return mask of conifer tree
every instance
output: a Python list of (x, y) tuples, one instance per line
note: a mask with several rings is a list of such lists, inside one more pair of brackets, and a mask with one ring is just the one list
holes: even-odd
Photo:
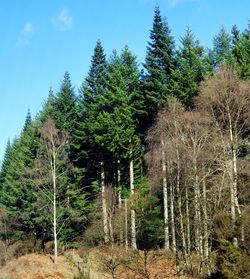
[(2, 184), (4, 180), (6, 175), (6, 171), (8, 170), (8, 167), (10, 163), (10, 155), (12, 147), (11, 142), (10, 144), (10, 139), (8, 139), (4, 155), (3, 161), (1, 166), (0, 177), (0, 189), (1, 191)]
[(93, 112), (93, 106), (98, 104), (99, 97), (103, 94), (103, 90), (105, 86), (105, 80), (106, 72), (105, 74), (106, 64), (106, 60), (103, 47), (100, 40), (98, 40), (94, 49), (94, 53), (92, 57), (90, 70), (89, 71), (88, 75), (85, 80), (82, 87), (82, 92), (84, 96), (84, 110), (86, 114), (91, 112), (89, 111), (92, 110)]
[(102, 108), (102, 101), (104, 89), (106, 85), (106, 60), (104, 50), (100, 40), (98, 40), (94, 49), (94, 53), (92, 57), (90, 69), (87, 76), (82, 84), (79, 108), (80, 113), (77, 130), (78, 136), (77, 145), (78, 143), (78, 159), (80, 164), (85, 167), (86, 171), (85, 184), (89, 186), (95, 181), (100, 181), (100, 165), (105, 152), (103, 147), (97, 145), (95, 141), (93, 128), (95, 123), (98, 112), (100, 112)]
[(232, 65), (234, 63), (234, 59), (232, 53), (232, 49), (230, 33), (229, 35), (223, 25), (220, 29), (218, 34), (214, 37), (213, 44), (213, 48), (211, 54), (213, 69), (218, 70), (220, 66), (224, 64), (228, 64)]
[(61, 87), (57, 95), (56, 96), (56, 100), (54, 105), (55, 107), (55, 114), (53, 117), (59, 129), (64, 130), (70, 134), (74, 131), (73, 130), (74, 125), (71, 125), (74, 123), (76, 116), (76, 98), (75, 94), (74, 89), (71, 83), (69, 72), (66, 71), (62, 82)]
[(172, 72), (174, 68), (174, 40), (167, 22), (161, 15), (158, 5), (155, 10), (154, 18), (153, 23), (153, 27), (150, 33), (150, 42), (148, 42), (145, 64), (144, 65), (146, 71), (144, 77), (144, 82), (143, 86), (145, 94), (145, 103), (148, 113), (148, 118), (152, 124), (152, 119), (156, 114), (158, 109), (164, 104), (165, 104), (170, 94), (170, 83), (172, 76)]
[[(29, 172), (33, 166), (35, 159), (37, 146), (36, 131), (32, 122), (27, 126), (27, 118), (24, 128), (20, 137), (15, 139), (12, 144), (8, 148), (8, 152), (6, 155), (6, 165), (5, 169), (2, 169), (1, 176), (1, 190), (0, 201), (5, 207), (10, 219), (13, 221), (15, 234), (29, 234), (34, 232), (35, 226), (31, 216), (33, 213), (33, 203), (35, 199), (33, 187), (33, 182), (30, 178)], [(20, 210), (22, 214), (20, 217)], [(29, 113), (28, 118), (29, 120)]]
[[(98, 144), (105, 147), (113, 156), (118, 162), (122, 158), (127, 158), (129, 161), (129, 166), (130, 172), (129, 177), (131, 194), (134, 194), (134, 161), (140, 146), (140, 139), (137, 133), (137, 122), (135, 116), (136, 114), (140, 114), (140, 102), (136, 103), (132, 101), (135, 98), (139, 99), (140, 94), (138, 94), (139, 77), (139, 71), (135, 56), (134, 56), (126, 46), (120, 57), (115, 51), (111, 57), (107, 69), (107, 85), (105, 89), (103, 97), (102, 110), (98, 113), (94, 127), (95, 139)], [(135, 213), (133, 209), (131, 211), (131, 244), (134, 249), (136, 249)], [(124, 176), (122, 180), (125, 181)]]
[(24, 126), (23, 131), (24, 132), (28, 129), (29, 125), (33, 122), (32, 121), (30, 110), (29, 109), (26, 117)]
[(200, 44), (198, 40), (196, 40), (191, 30), (188, 28), (183, 38), (181, 38), (181, 46), (179, 51), (177, 51), (176, 64), (176, 68), (173, 72), (172, 95), (182, 102), (186, 107), (190, 107), (192, 104), (192, 98), (197, 94), (199, 85), (203, 78), (205, 74), (204, 49)]
[[(248, 26), (242, 34), (241, 33), (240, 35), (238, 30), (234, 30), (237, 28), (232, 29), (232, 35), (234, 39), (236, 37), (234, 45), (233, 53), (235, 58), (237, 62), (237, 66), (240, 72), (242, 78), (249, 80), (250, 80), (250, 22), (249, 20)], [(237, 33), (237, 37), (236, 36)]]

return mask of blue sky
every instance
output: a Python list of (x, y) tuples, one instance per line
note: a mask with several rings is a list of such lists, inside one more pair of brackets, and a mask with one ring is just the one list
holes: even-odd
[(88, 71), (93, 50), (97, 39), (101, 40), (107, 56), (115, 49), (119, 50), (126, 45), (137, 55), (139, 63), (144, 61), (149, 32), (152, 27), (152, 22), (155, 5), (159, 5), (162, 13), (167, 19), (177, 43), (179, 39), (183, 34), (186, 27), (190, 26), (196, 36), (204, 46), (211, 46), (212, 39), (223, 23), (229, 32), (233, 24), (237, 25), (240, 30), (244, 30), (250, 18), (250, 0), (111, 0), (0, 0), (0, 31), (1, 37), (0, 50), (0, 160), (2, 159), (8, 138), (12, 139), (19, 135), (29, 108), (33, 117), (42, 109), (42, 105), (47, 98), (49, 87), (52, 86), (55, 92), (59, 89), (60, 83), (66, 70), (70, 72), (72, 82), (77, 92)]

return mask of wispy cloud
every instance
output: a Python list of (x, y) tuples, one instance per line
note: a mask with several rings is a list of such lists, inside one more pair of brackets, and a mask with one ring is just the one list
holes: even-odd
[(71, 29), (72, 27), (73, 22), (72, 17), (66, 9), (62, 9), (56, 16), (52, 18), (52, 22), (55, 28), (60, 29), (58, 30), (63, 31)]
[(21, 47), (25, 47), (25, 46), (29, 45), (31, 39), (34, 33), (34, 27), (32, 23), (28, 21), (29, 22), (26, 22), (20, 32), (19, 37), (17, 42), (17, 46)]
[(170, 5), (173, 6), (177, 6), (177, 5), (189, 2), (198, 2), (201, 0), (167, 0)]

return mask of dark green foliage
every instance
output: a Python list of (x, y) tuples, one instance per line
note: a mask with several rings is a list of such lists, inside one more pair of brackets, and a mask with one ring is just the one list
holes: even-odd
[(131, 100), (136, 97), (138, 93), (139, 75), (138, 67), (135, 56), (134, 57), (126, 46), (120, 57), (114, 52), (109, 62), (107, 69), (107, 85), (104, 92), (102, 106), (103, 104), (102, 110), (99, 111), (94, 128), (95, 128), (96, 142), (100, 145), (104, 146), (111, 152), (115, 154), (119, 154), (120, 157), (127, 157), (138, 147), (139, 139), (136, 133), (137, 123), (135, 118), (134, 120), (134, 115), (139, 113), (140, 107), (140, 102), (135, 103)]
[(248, 255), (241, 250), (241, 249), (236, 247), (226, 240), (221, 240), (219, 249), (217, 257), (217, 270), (218, 270), (216, 274), (217, 278), (228, 279), (241, 279), (249, 278), (250, 276), (250, 260), (249, 255)]
[(212, 64), (214, 69), (218, 71), (219, 67), (226, 63), (227, 64), (233, 64), (234, 60), (232, 53), (231, 44), (231, 39), (230, 34), (228, 34), (224, 26), (222, 26), (219, 32), (214, 38), (213, 42), (212, 59)]
[[(23, 131), (19, 139), (16, 139), (12, 144), (8, 146), (8, 151), (6, 154), (5, 164), (4, 165), (8, 167), (3, 167), (1, 173), (1, 189), (0, 202), (5, 206), (6, 210), (10, 217), (10, 221), (15, 228), (14, 233), (19, 233), (25, 232), (29, 233), (33, 232), (34, 226), (31, 219), (33, 212), (33, 206), (32, 204), (35, 199), (35, 195), (32, 189), (33, 185), (33, 181), (30, 177), (35, 158), (36, 156), (37, 142), (35, 126), (33, 123), (29, 123)], [(20, 210), (22, 213), (20, 216)]]
[(163, 243), (163, 222), (161, 214), (161, 207), (159, 199), (156, 194), (150, 193), (150, 187), (149, 182), (147, 178), (144, 177), (140, 179), (137, 179), (135, 183), (136, 191), (136, 197), (135, 206), (136, 214), (138, 222), (137, 227), (138, 227), (137, 236), (137, 241), (139, 249), (144, 250), (159, 248)]
[(75, 142), (77, 146), (78, 158), (79, 164), (86, 169), (85, 184), (87, 187), (91, 187), (91, 185), (100, 179), (100, 163), (105, 153), (105, 149), (96, 143), (94, 129), (97, 115), (102, 109), (102, 101), (104, 89), (106, 85), (106, 60), (103, 48), (100, 41), (98, 40), (94, 49), (94, 53), (92, 57), (91, 64), (89, 72), (82, 85), (80, 98), (79, 101), (79, 118), (78, 125), (76, 129), (77, 138)]
[(64, 78), (62, 82), (60, 90), (56, 96), (56, 100), (54, 104), (54, 110), (55, 108), (54, 115), (52, 115), (52, 116), (55, 121), (58, 128), (65, 131), (71, 135), (73, 131), (74, 126), (74, 122), (76, 118), (76, 98), (73, 86), (72, 86), (69, 73), (65, 72)]
[(84, 111), (89, 112), (89, 110), (93, 108), (94, 105), (98, 105), (98, 100), (103, 93), (103, 89), (105, 88), (106, 72), (106, 60), (103, 47), (100, 40), (98, 40), (94, 49), (94, 53), (92, 57), (91, 66), (88, 75), (85, 80), (82, 87), (82, 91), (84, 99)]
[(172, 95), (180, 101), (187, 107), (191, 107), (193, 102), (192, 99), (198, 92), (200, 82), (202, 81), (206, 73), (206, 70), (204, 58), (204, 49), (195, 38), (191, 30), (188, 28), (183, 38), (181, 38), (181, 46), (179, 51), (177, 51), (176, 60), (176, 69), (172, 72), (173, 77), (172, 86)]
[(236, 65), (242, 77), (243, 78), (249, 80), (250, 78), (250, 23), (249, 21), (248, 28), (241, 34), (235, 25), (232, 29), (233, 47), (233, 54), (235, 58), (236, 62)]
[(30, 111), (29, 109), (26, 117), (24, 126), (23, 131), (23, 132), (27, 131), (28, 128), (32, 122), (32, 120)]
[(170, 84), (172, 77), (172, 72), (174, 69), (174, 40), (170, 33), (171, 32), (166, 19), (162, 17), (160, 11), (159, 7), (156, 7), (154, 16), (153, 27), (150, 33), (150, 41), (147, 48), (146, 59), (144, 65), (146, 71), (143, 78), (143, 89), (145, 96), (145, 108), (148, 114), (148, 119), (149, 123), (152, 123), (152, 119), (156, 114), (158, 109), (164, 105), (167, 101), (170, 94)]

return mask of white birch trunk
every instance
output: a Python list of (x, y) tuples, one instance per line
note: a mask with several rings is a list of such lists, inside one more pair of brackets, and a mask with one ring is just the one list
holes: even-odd
[(109, 242), (109, 238), (108, 223), (107, 205), (105, 190), (105, 177), (104, 168), (104, 164), (105, 163), (101, 162), (101, 184), (102, 198), (102, 202), (103, 218), (103, 222), (104, 238), (104, 242), (107, 243)]
[(180, 160), (178, 147), (176, 148), (177, 166), (177, 175), (176, 188), (177, 194), (178, 206), (180, 221), (180, 230), (182, 241), (182, 245), (185, 261), (186, 267), (188, 271), (190, 268), (189, 256), (188, 256), (187, 252), (186, 237), (184, 229), (183, 219), (182, 206), (182, 202), (180, 190)]
[(53, 137), (51, 133), (52, 154), (52, 156), (50, 164), (51, 164), (51, 169), (53, 188), (53, 226), (54, 244), (54, 263), (57, 264), (58, 254), (57, 232), (57, 213), (56, 194), (56, 152)]
[(170, 207), (171, 223), (172, 240), (172, 249), (175, 254), (176, 254), (176, 239), (175, 228), (175, 224), (174, 207), (174, 188), (173, 183), (170, 183)]
[[(168, 198), (167, 179), (167, 173), (166, 160), (165, 151), (162, 151), (162, 168), (163, 186), (163, 193), (164, 211), (164, 246), (167, 251), (170, 247), (169, 236), (169, 225), (168, 202)], [(162, 140), (162, 148), (163, 146), (164, 145)]]
[(200, 213), (200, 195), (198, 178), (197, 167), (196, 154), (194, 151), (194, 163), (193, 161), (194, 167), (194, 173), (195, 177), (194, 186), (194, 199), (195, 217), (195, 224), (194, 222), (195, 230), (195, 248), (198, 253), (202, 256), (202, 237), (200, 231), (200, 222), (201, 218)]
[(127, 250), (128, 248), (128, 201), (126, 197), (124, 201), (125, 218), (125, 246)]
[[(132, 208), (131, 209), (131, 247), (135, 250), (137, 250), (136, 237), (136, 229), (135, 214), (135, 210), (133, 208), (133, 204), (131, 204)], [(134, 188), (134, 172), (133, 165), (133, 161), (131, 158), (130, 163), (130, 184), (131, 196), (133, 200)]]
[(188, 191), (187, 186), (185, 190), (186, 200), (186, 222), (187, 238), (187, 252), (190, 256), (191, 250), (191, 240), (190, 225), (190, 221), (189, 204), (188, 195)]
[[(117, 179), (118, 195), (118, 206), (120, 214), (122, 213), (122, 206), (121, 189), (121, 174), (120, 165), (120, 161), (118, 158), (117, 163)], [(123, 241), (123, 229), (121, 225), (120, 230), (120, 243), (123, 243), (124, 239)]]
[[(233, 133), (232, 121), (229, 107), (227, 106), (227, 111), (229, 123), (230, 144), (231, 152), (232, 152), (231, 157), (233, 158), (229, 158), (231, 162), (231, 166), (229, 175), (231, 179), (230, 188), (231, 208), (231, 217), (233, 226), (235, 225), (236, 219), (236, 208), (237, 206), (238, 214), (241, 215), (241, 213), (238, 201), (237, 188), (237, 158), (234, 140)], [(234, 235), (233, 244), (238, 247), (238, 240)]]
[(209, 245), (208, 241), (209, 237), (208, 224), (207, 204), (206, 187), (206, 182), (204, 179), (203, 184), (203, 206), (204, 222), (203, 220), (204, 228), (204, 246), (203, 251), (204, 257), (204, 261), (206, 265), (207, 269), (207, 275), (209, 276), (211, 275), (211, 271), (209, 255)]

